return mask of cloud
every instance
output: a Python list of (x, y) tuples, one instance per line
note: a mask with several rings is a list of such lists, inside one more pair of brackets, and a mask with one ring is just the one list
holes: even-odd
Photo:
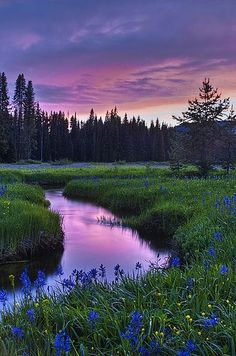
[(12, 82), (20, 71), (35, 82), (39, 98), (44, 102), (57, 104), (59, 109), (61, 102), (68, 104), (68, 108), (78, 106), (89, 107), (93, 105), (106, 106), (120, 103), (124, 105), (150, 105), (155, 102), (163, 103), (164, 97), (170, 100), (186, 100), (187, 95), (194, 95), (194, 86), (197, 89), (203, 77), (211, 76), (223, 90), (236, 91), (236, 79), (233, 74), (236, 68), (236, 28), (234, 16), (236, 9), (236, 0), (207, 0), (192, 1), (186, 0), (150, 0), (145, 2), (141, 0), (120, 0), (119, 2), (103, 0), (42, 0), (36, 3), (31, 0), (0, 0), (1, 9), (0, 14), (0, 70), (4, 70)]

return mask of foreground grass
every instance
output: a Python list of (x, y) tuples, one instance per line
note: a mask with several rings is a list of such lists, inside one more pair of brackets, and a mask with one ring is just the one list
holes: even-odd
[(62, 244), (62, 236), (60, 218), (57, 214), (50, 212), (47, 208), (49, 203), (45, 200), (42, 189), (38, 187), (33, 187), (23, 183), (12, 183), (14, 184), (0, 185), (0, 263), (25, 259), (29, 259), (42, 251), (52, 250)]
[[(236, 310), (235, 305), (236, 287), (236, 222), (235, 213), (236, 209), (235, 182), (231, 177), (212, 177), (205, 180), (197, 179), (173, 178), (169, 171), (152, 171), (146, 169), (90, 170), (54, 172), (31, 172), (23, 176), (19, 174), (19, 179), (40, 183), (51, 180), (54, 184), (69, 182), (65, 189), (65, 195), (72, 197), (87, 198), (107, 207), (123, 216), (124, 223), (144, 231), (162, 231), (172, 243), (179, 257), (173, 256), (171, 267), (167, 270), (161, 271), (156, 265), (144, 276), (138, 264), (133, 278), (127, 278), (122, 274), (122, 268), (117, 265), (115, 271), (117, 281), (112, 284), (105, 284), (104, 268), (88, 272), (74, 271), (69, 279), (63, 279), (63, 275), (58, 276), (59, 288), (46, 294), (44, 275), (40, 272), (35, 284), (37, 291), (33, 298), (31, 292), (32, 285), (26, 274), (21, 275), (24, 297), (19, 306), (16, 302), (11, 312), (7, 310), (5, 293), (0, 293), (2, 304), (2, 322), (0, 328), (0, 353), (8, 355), (66, 355), (158, 355), (235, 355), (236, 343)], [(14, 291), (14, 277), (10, 276), (11, 283)]]

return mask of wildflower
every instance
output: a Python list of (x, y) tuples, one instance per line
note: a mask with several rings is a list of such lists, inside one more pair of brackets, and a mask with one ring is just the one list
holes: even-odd
[(27, 269), (26, 269), (21, 273), (20, 278), (20, 280), (23, 286), (22, 290), (25, 296), (29, 296), (31, 293), (31, 283), (30, 278), (29, 278)]
[(124, 270), (122, 269), (120, 269), (120, 265), (118, 263), (114, 268), (114, 274), (116, 278), (115, 279), (117, 282), (119, 278), (119, 275), (121, 278), (124, 274)]
[(2, 196), (6, 193), (8, 189), (7, 185), (1, 184), (0, 187), (0, 196)]
[(136, 265), (136, 270), (138, 270), (142, 268), (142, 266), (140, 262), (137, 262)]
[(63, 330), (56, 335), (55, 339), (54, 346), (56, 350), (56, 356), (60, 356), (62, 351), (69, 352), (70, 350), (70, 339), (65, 330)]
[(151, 340), (149, 344), (146, 349), (144, 346), (142, 346), (140, 347), (139, 352), (140, 356), (147, 356), (156, 355), (161, 353), (161, 351), (159, 343), (155, 340)]
[(36, 317), (35, 314), (35, 310), (32, 308), (30, 309), (26, 312), (26, 314), (28, 318), (31, 322), (34, 322)]
[(89, 276), (93, 279), (96, 279), (97, 277), (98, 272), (96, 268), (95, 268), (91, 269), (91, 271), (89, 272)]
[(177, 356), (190, 356), (190, 352), (185, 350), (181, 350), (177, 352)]
[(92, 282), (92, 274), (88, 273), (88, 274), (84, 272), (82, 272), (82, 273), (79, 277), (79, 279), (82, 285), (83, 288), (84, 286), (84, 288), (89, 286)]
[(218, 209), (220, 205), (219, 201), (217, 199), (214, 204), (215, 209)]
[(58, 276), (60, 276), (64, 274), (63, 269), (61, 264), (59, 264), (56, 269), (55, 274)]
[(188, 289), (192, 289), (193, 287), (193, 278), (189, 277), (187, 280), (187, 287)]
[(215, 232), (214, 235), (215, 240), (220, 241), (221, 241), (222, 237), (222, 236), (221, 232)]
[(226, 265), (222, 265), (220, 269), (220, 273), (223, 275), (227, 274), (229, 270)]
[(11, 329), (13, 336), (14, 336), (19, 339), (23, 338), (24, 335), (22, 330), (19, 328), (14, 326), (14, 327), (11, 328)]
[(46, 277), (44, 272), (40, 271), (38, 271), (37, 277), (34, 283), (34, 285), (36, 288), (37, 289), (42, 288), (45, 284), (46, 286)]
[(6, 302), (8, 299), (6, 290), (2, 289), (0, 291), (0, 301), (5, 307)]
[(213, 313), (210, 318), (205, 318), (204, 321), (203, 326), (206, 328), (213, 327), (218, 324), (220, 319), (218, 318), (216, 313)]
[(204, 269), (207, 270), (210, 268), (210, 264), (208, 260), (204, 260), (203, 265), (204, 263)]
[(142, 322), (142, 316), (138, 311), (134, 311), (136, 312), (131, 313), (131, 320), (126, 330), (126, 331), (121, 333), (121, 336), (129, 341), (132, 348), (133, 349), (135, 349), (138, 344), (139, 339), (139, 335), (143, 325)]
[(100, 270), (99, 275), (101, 278), (105, 278), (106, 274), (106, 269), (104, 265), (102, 263), (99, 268), (99, 272)]
[(75, 283), (73, 282), (71, 278), (67, 279), (63, 279), (62, 284), (64, 289), (65, 288), (66, 288), (70, 290), (74, 288), (75, 287)]
[(90, 311), (88, 316), (88, 320), (92, 328), (95, 328), (97, 320), (99, 319), (99, 315), (96, 311), (92, 310), (93, 311)]
[(208, 252), (210, 256), (215, 257), (216, 257), (216, 253), (215, 249), (211, 247), (211, 248), (208, 249)]
[(171, 262), (171, 266), (174, 267), (180, 267), (180, 258), (178, 257), (174, 257)]
[(196, 350), (196, 346), (191, 339), (186, 342), (186, 346), (188, 350), (188, 351), (192, 352)]

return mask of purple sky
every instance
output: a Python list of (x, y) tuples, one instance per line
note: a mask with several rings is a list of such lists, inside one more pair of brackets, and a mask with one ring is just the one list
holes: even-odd
[(236, 104), (236, 0), (85, 0), (0, 0), (0, 72), (5, 71), (12, 88), (18, 73), (23, 72), (27, 79), (33, 80), (37, 97), (42, 107), (48, 110), (64, 110), (71, 113), (75, 111), (84, 119), (92, 106), (98, 115), (104, 115), (105, 111), (117, 105), (120, 113), (139, 114), (146, 119), (170, 120), (172, 114), (178, 114), (187, 108), (187, 99), (195, 97), (204, 77), (210, 77), (212, 81), (222, 92), (224, 96), (230, 96), (232, 102)]

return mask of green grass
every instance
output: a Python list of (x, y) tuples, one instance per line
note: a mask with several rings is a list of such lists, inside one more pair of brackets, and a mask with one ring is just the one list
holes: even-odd
[(40, 187), (35, 187), (22, 183), (16, 183), (2, 186), (7, 190), (0, 198), (0, 263), (11, 261), (31, 258), (40, 253), (43, 248), (44, 252), (48, 249), (54, 249), (57, 245), (61, 245), (62, 236), (60, 219), (59, 215), (52, 212), (47, 209), (49, 203), (45, 200), (43, 192)]
[[(172, 267), (162, 272), (155, 268), (145, 275), (139, 275), (134, 278), (120, 277), (118, 283), (108, 284), (94, 280), (89, 285), (85, 285), (79, 274), (71, 275), (76, 287), (57, 289), (47, 295), (42, 291), (38, 290), (36, 298), (23, 298), (20, 305), (15, 304), (11, 314), (3, 307), (0, 331), (0, 354), (21, 355), (25, 352), (31, 355), (54, 355), (56, 351), (54, 345), (56, 334), (65, 329), (71, 340), (71, 355), (141, 355), (140, 349), (141, 345), (150, 351), (150, 343), (153, 339), (158, 343), (163, 355), (176, 355), (179, 350), (187, 350), (186, 343), (191, 339), (197, 348), (190, 355), (235, 355), (236, 343), (236, 235), (235, 198), (236, 188), (234, 175), (226, 176), (220, 172), (214, 173), (207, 179), (188, 179), (195, 174), (193, 169), (181, 173), (177, 176), (167, 169), (131, 168), (120, 167), (109, 169), (105, 168), (25, 171), (17, 173), (19, 180), (33, 183), (67, 184), (64, 193), (68, 197), (85, 198), (107, 207), (122, 217), (125, 224), (143, 231), (163, 231), (181, 258), (181, 267)], [(142, 314), (142, 325), (136, 329), (137, 342), (133, 347), (127, 339), (121, 336), (121, 332), (126, 331), (135, 310)], [(91, 309), (98, 313), (97, 323), (92, 327), (88, 319)], [(11, 326), (18, 326), (25, 335), (19, 339), (12, 335)], [(30, 323), (27, 312), (30, 308), (35, 310), (36, 320)], [(45, 209), (39, 200), (36, 206)], [(21, 189), (22, 199), (26, 193)], [(149, 355), (158, 355), (157, 350)]]

